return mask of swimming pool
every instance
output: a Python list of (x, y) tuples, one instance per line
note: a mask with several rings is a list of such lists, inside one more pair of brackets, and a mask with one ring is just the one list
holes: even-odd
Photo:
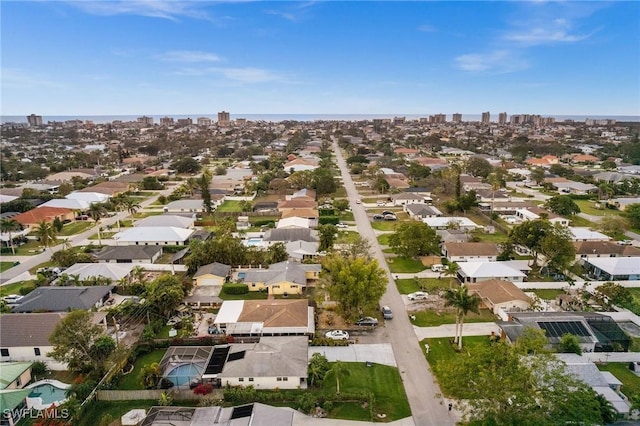
[(171, 381), (177, 387), (188, 387), (191, 382), (195, 379), (200, 379), (201, 377), (204, 366), (193, 363), (186, 364), (180, 364), (172, 368), (165, 376), (165, 378)]
[(257, 246), (261, 244), (263, 240), (262, 238), (250, 238), (246, 240), (245, 245), (250, 247), (255, 246)]
[(27, 398), (27, 404), (30, 409), (33, 408), (39, 410), (48, 408), (52, 405), (58, 406), (67, 400), (66, 393), (70, 385), (54, 380), (44, 380), (32, 384), (26, 387), (31, 391)]

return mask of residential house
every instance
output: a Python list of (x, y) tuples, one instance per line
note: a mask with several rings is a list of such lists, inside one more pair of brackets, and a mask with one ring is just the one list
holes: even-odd
[(450, 242), (461, 243), (467, 242), (472, 238), (467, 231), (455, 229), (445, 229), (443, 230), (436, 230), (436, 234), (440, 237), (440, 240), (444, 243)]
[(561, 194), (587, 195), (597, 191), (598, 187), (592, 184), (587, 184), (580, 182), (572, 181), (565, 178), (545, 178), (545, 183), (550, 185), (554, 188)]
[(192, 199), (188, 200), (178, 200), (171, 202), (163, 207), (163, 211), (166, 213), (204, 213), (206, 210), (202, 200), (195, 200)]
[(257, 343), (237, 343), (221, 346), (216, 346), (209, 363), (202, 377), (203, 382), (213, 382), (217, 387), (236, 386), (253, 386), (256, 390), (271, 389), (306, 389), (308, 372), (308, 336), (290, 336), (261, 337)]
[(118, 241), (119, 244), (130, 245), (186, 245), (194, 233), (194, 229), (188, 229), (169, 226), (144, 226), (127, 229), (114, 235), (113, 239)]
[(48, 207), (53, 208), (59, 208), (73, 210), (78, 211), (82, 211), (86, 210), (90, 207), (91, 203), (80, 199), (68, 199), (65, 198), (61, 199), (52, 199), (37, 207), (40, 208), (44, 208)]
[(288, 172), (291, 171), (295, 172), (300, 171), (313, 171), (319, 167), (316, 161), (309, 159), (296, 158), (288, 162), (283, 165), (283, 169)]
[(518, 209), (527, 209), (536, 207), (535, 203), (531, 201), (515, 201), (517, 200), (509, 201), (502, 201), (496, 200), (492, 202), (492, 201), (481, 202), (479, 205), (480, 209), (486, 212), (493, 212), (497, 213), (501, 215), (514, 215)]
[(299, 240), (297, 241), (287, 242), (285, 245), (286, 251), (290, 258), (299, 261), (307, 260), (316, 258), (319, 254), (318, 252), (319, 246), (319, 242), (310, 242)]
[(553, 224), (559, 224), (565, 226), (569, 226), (570, 220), (563, 217), (547, 210), (543, 209), (539, 207), (533, 207), (526, 209), (516, 209), (515, 215), (519, 220), (524, 221), (534, 220), (541, 219), (543, 216)]
[(31, 389), (23, 389), (31, 379), (32, 362), (2, 362), (0, 365), (0, 406), (2, 410), (2, 415), (0, 422), (1, 426), (12, 426), (17, 425), (25, 414), (27, 406), (26, 399), (31, 392)]
[(153, 406), (139, 426), (164, 426), (168, 425), (185, 426), (201, 426), (205, 424), (209, 426), (245, 426), (271, 426), (275, 425), (282, 426), (291, 426), (295, 423), (293, 419), (295, 411), (284, 407), (275, 407), (259, 403), (253, 403), (240, 406), (230, 407), (213, 406), (197, 407)]
[(281, 219), (298, 218), (302, 218), (309, 221), (309, 227), (313, 228), (318, 226), (318, 222), (319, 214), (318, 210), (314, 209), (306, 208), (296, 208), (292, 209), (288, 209), (283, 211), (281, 215)]
[(423, 195), (419, 193), (405, 192), (396, 194), (392, 194), (390, 197), (394, 206), (405, 206), (415, 204), (427, 204), (432, 202), (431, 197), (427, 195)]
[(498, 279), (492, 279), (475, 283), (468, 283), (469, 292), (477, 294), (482, 299), (482, 303), (495, 314), (497, 315), (502, 311), (506, 312), (515, 311), (523, 311), (528, 309), (530, 305), (530, 298), (524, 292), (511, 282)]
[(607, 201), (607, 205), (608, 204), (613, 206), (621, 211), (625, 211), (626, 207), (632, 204), (640, 204), (640, 197), (629, 198), (620, 197), (618, 198), (614, 198)]
[(469, 231), (471, 230), (480, 229), (481, 227), (473, 222), (472, 220), (466, 217), (428, 217), (421, 220), (435, 230), (442, 229), (457, 229)]
[(262, 336), (301, 335), (311, 336), (315, 333), (314, 308), (309, 306), (307, 299), (273, 299), (271, 300), (248, 300), (224, 301), (214, 321), (215, 325), (228, 335), (238, 336)]
[(280, 219), (276, 224), (276, 229), (299, 228), (311, 228), (314, 224), (313, 220), (306, 218), (294, 216), (295, 217), (291, 217)]
[(135, 227), (146, 227), (150, 226), (159, 227), (172, 227), (189, 229), (194, 227), (195, 219), (193, 216), (190, 217), (178, 215), (163, 214), (165, 215), (156, 215), (147, 217), (136, 221), (133, 225)]
[(101, 203), (105, 202), (109, 199), (108, 195), (98, 192), (83, 192), (75, 191), (65, 196), (66, 199), (74, 200), (78, 200), (86, 202), (90, 204), (97, 203)]
[(588, 258), (609, 257), (640, 257), (640, 249), (630, 245), (624, 245), (609, 241), (578, 241), (573, 243), (576, 249), (576, 260), (582, 263)]
[(446, 242), (443, 246), (443, 255), (451, 262), (466, 262), (470, 261), (479, 262), (489, 262), (496, 261), (500, 251), (498, 245), (494, 243), (474, 242), (464, 242), (460, 243), (452, 242)]
[(213, 263), (201, 266), (194, 275), (193, 278), (195, 280), (196, 286), (222, 286), (229, 278), (231, 270), (231, 266), (221, 263), (215, 262)]
[(0, 363), (0, 390), (8, 390), (21, 389), (31, 381), (31, 372), (32, 362), (10, 361)]
[(43, 221), (47, 223), (52, 223), (57, 218), (64, 222), (65, 221), (72, 221), (76, 218), (73, 210), (66, 208), (40, 207), (18, 214), (12, 218), (25, 227), (36, 227)]
[(571, 157), (571, 162), (575, 164), (589, 164), (601, 162), (599, 158), (592, 155), (586, 154), (576, 154)]
[(265, 232), (264, 241), (270, 244), (277, 242), (288, 242), (297, 241), (318, 242), (319, 240), (316, 231), (306, 228), (283, 228), (279, 229), (270, 229)]
[(558, 157), (551, 155), (546, 155), (541, 158), (532, 158), (525, 160), (525, 163), (531, 166), (535, 167), (539, 167), (548, 168), (552, 165), (560, 163)]
[(640, 256), (634, 257), (618, 257), (588, 258), (584, 260), (584, 267), (590, 276), (599, 281), (619, 281), (640, 280)]
[(95, 277), (105, 277), (113, 282), (117, 282), (128, 277), (133, 269), (134, 268), (133, 264), (121, 262), (119, 263), (76, 263), (62, 272), (70, 277), (76, 277), (80, 282), (90, 280)]
[(458, 279), (463, 283), (474, 283), (493, 279), (497, 279), (514, 282), (523, 282), (526, 277), (524, 273), (514, 267), (508, 262), (459, 262)]
[(571, 234), (573, 242), (580, 241), (608, 241), (612, 239), (609, 236), (585, 227), (568, 227)]
[[(50, 370), (67, 370), (68, 366), (53, 359), (47, 355), (53, 350), (53, 346), (49, 341), (49, 337), (63, 318), (67, 315), (67, 312), (54, 312), (52, 313), (26, 313), (6, 314), (0, 315), (0, 334), (2, 338), (0, 342), (0, 361), (22, 361), (33, 362), (38, 361), (45, 362)], [(95, 312), (93, 316), (93, 323), (106, 328), (106, 320), (107, 314), (103, 312)], [(0, 367), (0, 372), (4, 368)]]
[(294, 198), (294, 199), (282, 201), (278, 203), (277, 208), (281, 213), (287, 210), (298, 209), (315, 209), (318, 207), (318, 203), (314, 200), (305, 199), (301, 198)]
[(30, 312), (65, 312), (69, 310), (78, 309), (88, 310), (101, 307), (110, 297), (115, 285), (108, 285), (106, 286), (86, 286), (38, 287), (22, 298), (17, 306), (12, 309), (15, 313)]
[(407, 204), (403, 206), (403, 210), (408, 213), (409, 217), (415, 220), (422, 220), (428, 218), (438, 217), (442, 216), (442, 212), (440, 210), (433, 206), (421, 204)]
[(319, 279), (319, 275), (321, 271), (321, 265), (317, 264), (304, 264), (289, 260), (270, 265), (268, 269), (248, 269), (243, 271), (244, 275), (243, 281), (248, 285), (249, 291), (266, 291), (270, 294), (281, 295), (285, 295), (302, 294), (308, 285), (312, 285)]
[(105, 246), (98, 252), (93, 255), (98, 263), (131, 263), (135, 264), (140, 263), (144, 264), (153, 263), (157, 261), (159, 257), (163, 254), (163, 250), (161, 246), (140, 246), (131, 245), (127, 246)]
[(133, 189), (133, 185), (130, 183), (115, 181), (105, 181), (92, 186), (81, 189), (75, 192), (92, 192), (101, 193), (111, 197), (115, 196)]
[(286, 195), (285, 197), (286, 201), (299, 198), (307, 200), (316, 200), (316, 191), (311, 189), (309, 189), (305, 188), (295, 192), (291, 195)]

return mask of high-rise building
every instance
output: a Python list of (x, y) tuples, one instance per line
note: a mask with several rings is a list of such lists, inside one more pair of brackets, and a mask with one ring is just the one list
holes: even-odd
[(452, 117), (452, 122), (457, 123), (461, 123), (462, 121), (462, 114), (460, 113), (454, 113)]
[(488, 112), (483, 112), (481, 118), (481, 123), (484, 124), (489, 124), (490, 122), (490, 112), (486, 111)]
[(141, 124), (149, 126), (153, 126), (154, 122), (154, 121), (153, 117), (146, 116), (142, 116), (137, 118), (137, 122)]
[(429, 116), (429, 123), (434, 124), (441, 124), (446, 122), (446, 115), (444, 114), (437, 114)]
[(29, 126), (42, 126), (43, 124), (42, 116), (32, 114), (26, 117), (28, 122)]
[(507, 113), (505, 112), (501, 112), (500, 114), (499, 112), (498, 123), (501, 124), (506, 124), (507, 122)]
[(206, 117), (200, 117), (198, 118), (197, 119), (197, 125), (201, 127), (206, 127), (211, 125), (212, 121), (210, 118)]
[(166, 116), (161, 118), (160, 119), (160, 125), (163, 126), (173, 126), (174, 124), (174, 119), (175, 118)]
[(225, 111), (222, 111), (217, 114), (218, 118), (218, 124), (228, 124), (230, 121), (230, 116), (229, 112)]

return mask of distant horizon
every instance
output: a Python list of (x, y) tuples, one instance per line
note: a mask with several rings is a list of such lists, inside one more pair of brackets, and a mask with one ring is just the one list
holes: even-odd
[[(355, 113), (342, 114), (338, 113), (249, 113), (233, 113), (229, 112), (231, 120), (240, 119), (246, 119), (252, 121), (269, 121), (273, 122), (284, 121), (341, 121), (368, 120), (377, 118), (390, 119), (397, 117), (403, 117), (411, 119), (427, 118), (431, 115), (444, 114), (450, 123), (453, 114), (462, 114), (462, 122), (469, 122), (480, 121), (482, 113), (425, 113), (421, 114), (409, 113), (389, 113), (385, 114), (367, 113), (363, 114)], [(196, 119), (200, 117), (207, 117), (216, 121), (218, 112), (213, 113), (173, 114), (62, 114), (52, 115), (33, 113), (37, 116), (42, 116), (43, 122), (54, 121), (80, 120), (84, 121), (89, 120), (97, 124), (111, 122), (115, 120), (134, 121), (139, 117), (145, 116), (154, 118), (154, 124), (159, 124), (159, 119), (163, 117)], [(588, 119), (610, 119), (618, 121), (640, 122), (640, 115), (610, 114), (555, 114), (517, 113), (511, 114), (507, 112), (507, 116), (518, 115), (538, 115), (542, 117), (552, 117), (558, 120), (567, 120), (582, 121)], [(14, 122), (21, 123), (26, 123), (29, 114), (20, 115), (13, 114), (0, 115), (0, 123), (6, 123)], [(499, 112), (491, 113), (491, 122), (496, 122)]]

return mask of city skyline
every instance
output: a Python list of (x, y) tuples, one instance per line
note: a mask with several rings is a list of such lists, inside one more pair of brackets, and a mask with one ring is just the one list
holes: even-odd
[(500, 112), (554, 115), (640, 115), (640, 55), (628, 53), (638, 51), (640, 4), (633, 2), (508, 2), (401, 2), (238, 2), (216, 3), (209, 2), (119, 1), (113, 2), (3, 2), (2, 25), (2, 115), (81, 115), (192, 114), (202, 111), (234, 111), (245, 114), (417, 114), (492, 111), (492, 120)]

